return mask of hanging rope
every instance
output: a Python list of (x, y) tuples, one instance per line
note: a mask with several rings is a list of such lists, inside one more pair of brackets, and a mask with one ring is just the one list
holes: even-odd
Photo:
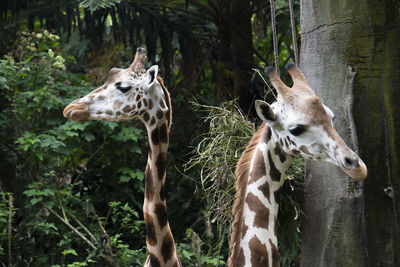
[(278, 75), (280, 74), (279, 67), (278, 49), (276, 31), (275, 8), (275, 4), (274, 0), (270, 0), (271, 15), (272, 27), (272, 33), (274, 50), (275, 68), (276, 72), (277, 70)]
[(290, 12), (291, 28), (292, 33), (293, 51), (295, 59), (295, 63), (298, 67), (299, 62), (298, 61), (297, 44), (296, 30), (295, 25), (294, 18), (293, 5), (292, 0), (289, 0), (289, 8)]

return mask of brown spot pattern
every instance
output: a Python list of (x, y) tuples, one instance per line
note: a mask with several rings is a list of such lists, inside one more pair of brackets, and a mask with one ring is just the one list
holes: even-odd
[(254, 160), (254, 164), (250, 173), (250, 179), (249, 184), (250, 184), (257, 181), (259, 179), (266, 175), (265, 163), (263, 154), (261, 150), (259, 148), (256, 152), (255, 158)]
[(263, 131), (263, 135), (262, 139), (264, 143), (268, 143), (270, 141), (271, 137), (271, 131), (269, 127), (266, 127), (264, 133)]
[(136, 102), (138, 102), (140, 99), (141, 98), (139, 94), (138, 94), (136, 98)]
[(162, 184), (160, 190), (159, 195), (160, 193), (160, 200), (165, 201), (166, 197), (165, 190), (165, 184)]
[(105, 96), (104, 95), (100, 95), (99, 94), (98, 99), (101, 100), (105, 99)]
[(284, 139), (285, 147), (289, 147), (289, 143), (287, 139), (286, 138)]
[(284, 145), (282, 139), (279, 139), (279, 142), (282, 147)]
[(150, 116), (148, 112), (146, 112), (143, 114), (143, 118), (146, 123), (150, 118)]
[(265, 182), (265, 183), (259, 186), (258, 188), (263, 194), (267, 200), (271, 203), (270, 198), (270, 187), (268, 182)]
[(137, 105), (138, 109), (140, 109), (142, 105), (142, 102), (138, 102)]
[(143, 104), (146, 108), (148, 104), (148, 102), (146, 98), (145, 98), (143, 98)]
[(296, 146), (296, 142), (291, 139), (289, 139), (290, 143), (295, 146)]
[(277, 141), (275, 144), (274, 153), (279, 156), (279, 158), (282, 164), (285, 160), (286, 162), (286, 157), (285, 153)]
[(165, 104), (163, 99), (160, 99), (160, 107), (164, 109), (166, 108)]
[(268, 158), (270, 166), (270, 169), (269, 174), (272, 180), (277, 182), (280, 181), (281, 175), (280, 171), (276, 168), (274, 161), (273, 162), (272, 157), (270, 151), (268, 151)]
[(163, 229), (166, 225), (168, 220), (167, 219), (167, 210), (166, 205), (158, 203), (160, 204), (156, 204), (154, 212), (157, 216), (158, 222), (160, 226), (160, 229)]
[(244, 253), (242, 248), (240, 248), (239, 254), (237, 260), (236, 262), (235, 260), (234, 266), (241, 267), (245, 265), (245, 258)]
[(164, 123), (162, 126), (161, 125), (159, 130), (160, 132), (160, 142), (166, 143), (168, 142), (168, 138), (167, 127)]
[(246, 202), (248, 205), (250, 210), (254, 212), (255, 214), (253, 225), (255, 227), (263, 228), (264, 229), (268, 229), (269, 219), (269, 210), (254, 194), (250, 192), (247, 196), (246, 198)]
[(151, 246), (155, 246), (157, 243), (156, 230), (153, 218), (152, 217), (152, 216), (147, 213), (144, 213), (144, 217), (146, 229), (146, 239), (147, 243), (151, 245)]
[(148, 201), (152, 201), (153, 200), (154, 188), (153, 184), (152, 175), (151, 169), (149, 165), (147, 165), (145, 171), (145, 197)]
[(110, 110), (106, 110), (105, 113), (109, 115), (113, 115), (113, 112)]
[(130, 105), (126, 105), (122, 110), (124, 112), (129, 112), (131, 109)]
[(164, 262), (166, 262), (172, 257), (173, 253), (173, 246), (174, 242), (172, 236), (170, 232), (168, 232), (163, 239), (161, 247), (161, 254), (163, 258)]
[(163, 117), (163, 112), (161, 110), (157, 110), (156, 115), (157, 118), (160, 119)]
[(152, 99), (149, 99), (148, 102), (148, 108), (151, 110), (153, 107), (153, 103)]
[(70, 117), (70, 119), (80, 122), (82, 122), (88, 120), (90, 116), (90, 113), (87, 111), (78, 110), (73, 112), (72, 113)]
[(248, 229), (248, 226), (244, 224), (243, 225), (242, 234), (242, 238), (245, 236)]
[(278, 250), (276, 246), (271, 240), (272, 239), (269, 239), (270, 247), (271, 245), (272, 261), (272, 267), (278, 267), (279, 263), (279, 257)]
[(159, 131), (159, 129), (158, 128), (154, 129), (151, 133), (151, 140), (154, 145), (158, 145), (160, 140)]
[(166, 160), (166, 154), (167, 153), (163, 152), (159, 154), (156, 161), (157, 172), (159, 180), (162, 180), (166, 171), (166, 164), (165, 166)]
[(160, 261), (158, 259), (154, 254), (150, 253), (149, 252), (150, 262), (149, 266), (152, 267), (161, 267)]
[(154, 116), (153, 118), (152, 116), (150, 123), (151, 126), (155, 124), (156, 121)]
[(252, 267), (269, 267), (268, 256), (268, 251), (267, 249), (255, 235), (250, 241), (249, 243), (249, 247), (251, 252), (251, 263)]

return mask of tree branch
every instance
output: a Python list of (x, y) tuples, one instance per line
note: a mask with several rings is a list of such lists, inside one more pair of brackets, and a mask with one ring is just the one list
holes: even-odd
[(61, 216), (49, 207), (44, 207), (47, 209), (52, 213), (60, 220), (71, 229), (82, 239), (92, 248), (95, 250), (99, 249), (89, 240), (81, 233), (66, 220)]

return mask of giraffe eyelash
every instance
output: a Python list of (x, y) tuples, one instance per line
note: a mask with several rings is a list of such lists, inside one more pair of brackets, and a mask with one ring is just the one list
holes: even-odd
[(297, 136), (301, 135), (303, 133), (307, 130), (307, 127), (305, 125), (299, 124), (294, 127), (289, 129), (289, 131), (292, 135)]
[(121, 86), (121, 82), (117, 82), (115, 85), (117, 89), (123, 93), (125, 93), (132, 89), (132, 86), (127, 86), (125, 87)]

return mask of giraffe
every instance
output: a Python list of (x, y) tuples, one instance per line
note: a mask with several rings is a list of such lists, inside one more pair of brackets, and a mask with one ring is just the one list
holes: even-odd
[(363, 181), (367, 175), (367, 170), (366, 166), (356, 153), (349, 148), (335, 130), (332, 123), (334, 116), (333, 112), (321, 102), (309, 85), (303, 73), (294, 63), (289, 63), (286, 68), (293, 80), (292, 89), (286, 86), (272, 67), (267, 67), (266, 72), (272, 84), (278, 93), (277, 101), (270, 105), (263, 101), (257, 99), (255, 103), (256, 112), (263, 122), (252, 138), (242, 155), (237, 165), (236, 172), (237, 179), (236, 184), (237, 194), (233, 209), (234, 219), (232, 225), (232, 234), (230, 243), (231, 253), (228, 260), (228, 266), (232, 267), (247, 266), (279, 266), (276, 223), (279, 206), (278, 201), (279, 191), (284, 182), (286, 172), (295, 157), (301, 156), (307, 159), (331, 163), (337, 165), (348, 175), (356, 181)]
[(137, 118), (144, 123), (147, 131), (150, 146), (145, 173), (145, 189), (143, 211), (146, 230), (146, 242), (149, 255), (145, 263), (146, 267), (168, 266), (175, 267), (181, 266), (167, 216), (167, 211), (165, 190), (166, 168), (166, 160), (172, 116), (170, 96), (158, 74), (158, 65), (151, 66), (146, 72), (144, 65), (147, 57), (145, 48), (138, 48), (133, 63), (126, 69), (112, 68), (105, 81), (104, 85), (85, 96), (70, 103), (63, 111), (64, 117), (80, 122), (88, 120), (103, 120), (119, 122), (130, 120)]

